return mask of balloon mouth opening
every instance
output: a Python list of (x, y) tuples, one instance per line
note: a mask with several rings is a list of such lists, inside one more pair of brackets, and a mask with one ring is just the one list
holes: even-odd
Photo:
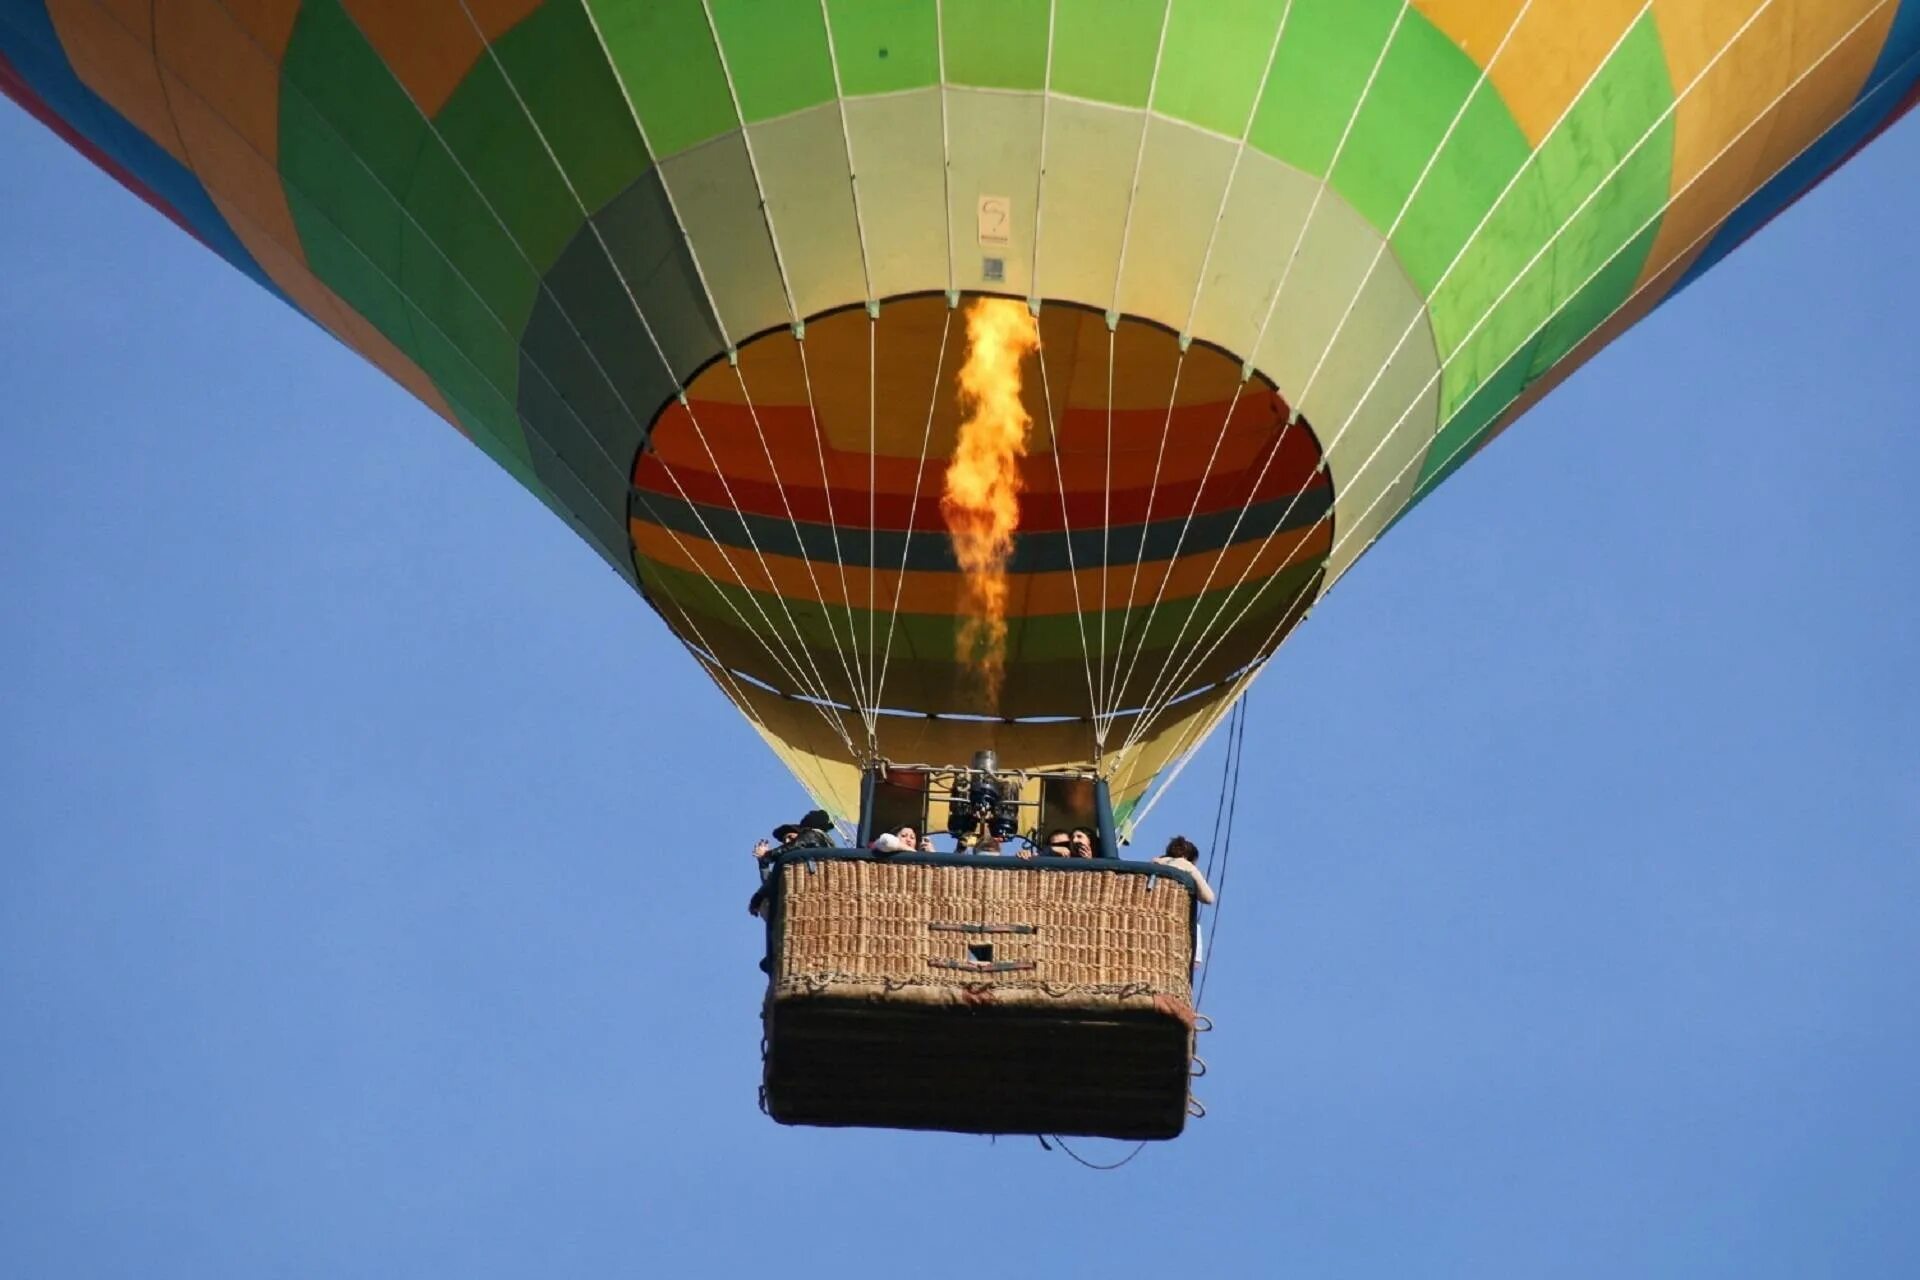
[(758, 336), (703, 367), (655, 415), (631, 476), (629, 531), (642, 592), (705, 665), (768, 695), (859, 718), (1066, 726), (1145, 714), (1172, 715), (1220, 691), (1272, 651), (1316, 595), (1333, 537), (1333, 497), (1317, 435), (1270, 381), (1231, 354), (1148, 321), (1064, 303), (999, 300), (991, 309), (1032, 336), (1007, 346), (1021, 447), (997, 457), (1012, 506), (1000, 549), (1000, 670), (985, 681), (969, 648), (978, 604), (944, 499), (971, 406), (961, 386), (976, 295), (921, 294), (836, 310)]

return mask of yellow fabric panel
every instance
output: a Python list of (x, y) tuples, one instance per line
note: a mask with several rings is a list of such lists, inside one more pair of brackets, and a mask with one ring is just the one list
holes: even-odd
[[(1174, 561), (1142, 562), (1115, 562), (1108, 567), (1103, 602), (1100, 563), (1080, 567), (1077, 574), (1064, 570), (1014, 575), (1022, 594), (1009, 616), (1059, 615), (1129, 607), (1150, 608), (1158, 599), (1171, 602), (1265, 578), (1303, 560), (1325, 556), (1331, 541), (1330, 524), (1324, 520), (1306, 528), (1238, 543), (1223, 550), (1195, 553)], [(963, 576), (954, 572), (881, 570), (871, 575), (862, 565), (846, 565), (843, 574), (838, 564), (805, 560), (738, 547), (720, 548), (705, 539), (671, 532), (648, 521), (632, 520), (629, 525), (637, 551), (651, 561), (759, 591), (773, 590), (789, 598), (865, 608), (870, 598), (889, 611), (898, 589), (901, 613), (959, 616), (968, 612)]]
[[(878, 754), (895, 764), (964, 765), (977, 750), (995, 749), (1004, 768), (1034, 770), (1088, 768), (1093, 758), (1092, 726), (1083, 721), (1020, 724), (883, 716), (877, 722)], [(746, 713), (782, 760), (817, 800), (839, 818), (857, 817), (860, 769), (818, 708), (741, 683)], [(1213, 694), (1191, 700), (1163, 717), (1159, 726), (1108, 772), (1115, 808), (1136, 797), (1223, 709), (1230, 685)], [(840, 715), (854, 743), (864, 745), (867, 731), (857, 716)], [(1110, 730), (1109, 741), (1117, 746), (1132, 725), (1124, 716)]]
[[(1229, 709), (1228, 696), (1245, 687), (1236, 681), (1230, 681), (1217, 690), (1185, 702), (1163, 714), (1154, 728), (1137, 746), (1108, 770), (1110, 790), (1116, 808), (1143, 792), (1161, 772), (1182, 755), (1197, 746), (1214, 723)], [(1132, 721), (1118, 722), (1109, 743), (1118, 746)]]
[[(1711, 241), (1711, 231), (1844, 111), (1859, 94), (1884, 44), (1898, 5), (1880, 0), (1775, 0), (1736, 41), (1733, 36), (1764, 0), (1727, 0), (1706, 6), (1696, 0), (1657, 0), (1655, 7), (1676, 93), (1701, 76), (1674, 115), (1673, 201), (1641, 275), (1646, 282), (1678, 263), (1689, 263)], [(1702, 76), (1702, 71), (1723, 47), (1726, 54)]]
[(48, 0), (46, 9), (74, 71), (83, 83), (182, 164), (189, 163), (174, 124), (154, 57), (148, 3), (120, 0), (108, 7), (98, 0)]
[[(1531, 144), (1537, 147), (1552, 129), (1639, 14), (1644, 0), (1533, 0), (1488, 77)], [(1414, 7), (1463, 48), (1476, 64), (1485, 67), (1513, 23), (1525, 0), (1415, 0)], [(1680, 4), (1717, 5), (1721, 0), (1677, 0)]]
[(485, 43), (491, 43), (539, 7), (541, 0), (466, 0), (464, 13), (460, 0), (409, 0), (404, 4), (387, 0), (341, 0), (344, 8), (414, 102), (429, 117), (435, 117), (475, 63), (485, 54)]

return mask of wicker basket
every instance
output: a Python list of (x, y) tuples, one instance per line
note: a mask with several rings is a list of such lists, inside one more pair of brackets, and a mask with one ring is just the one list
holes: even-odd
[(765, 1098), (773, 1118), (788, 1123), (1161, 1138), (1180, 1133), (1187, 1110), (1192, 1037), (1191, 982), (1193, 899), (1188, 879), (1152, 863), (909, 854), (885, 860), (849, 850), (785, 855), (771, 872)]

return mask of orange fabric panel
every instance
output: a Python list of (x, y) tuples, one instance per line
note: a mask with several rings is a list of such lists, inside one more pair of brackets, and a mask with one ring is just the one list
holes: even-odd
[(430, 379), (374, 327), (342, 303), (308, 272), (277, 170), (279, 61), (298, 15), (299, 0), (119, 0), (107, 7), (88, 0), (52, 0), (47, 9), (75, 71), (84, 83), (194, 173), (239, 240), (273, 281), (315, 320), (453, 424), (458, 424)]
[(276, 164), (280, 86), (279, 62), (298, 16), (298, 0), (254, 0), (246, 11), (247, 27), (240, 26), (224, 0), (167, 0), (159, 10), (155, 34), (177, 132), (191, 167), (236, 235), (265, 272), (310, 317), (464, 433), (432, 381), (386, 337), (309, 272)]
[[(911, 454), (867, 454), (864, 435), (851, 448), (817, 435), (804, 405), (758, 405), (752, 413), (740, 406), (697, 399), (690, 409), (672, 403), (655, 426), (651, 462), (683, 473), (714, 474), (716, 461), (729, 479), (746, 483), (820, 485), (824, 450), (826, 480), (836, 492), (867, 493), (870, 475), (878, 493), (912, 494), (917, 476), (921, 492), (937, 497), (953, 442), (930, 441), (923, 466), (917, 436)], [(1208, 473), (1257, 472), (1276, 442), (1278, 398), (1261, 386), (1242, 396), (1228, 424), (1225, 403), (1199, 405), (1178, 412), (1169, 424), (1164, 409), (1114, 413), (1110, 483), (1115, 490), (1149, 487), (1158, 466), (1160, 485), (1189, 483)], [(1058, 492), (1063, 479), (1068, 492), (1104, 490), (1109, 485), (1105, 412), (1078, 415), (1062, 425), (1061, 450), (1056, 460), (1033, 448), (1022, 468), (1029, 492)], [(1310, 429), (1294, 428), (1287, 455), (1273, 465), (1311, 468), (1319, 456)], [(1311, 453), (1302, 464), (1294, 454)]]
[[(910, 461), (918, 456), (931, 414), (931, 453), (944, 458), (951, 452), (960, 419), (954, 379), (965, 352), (965, 321), (961, 311), (949, 314), (943, 297), (920, 297), (885, 303), (877, 325), (860, 309), (845, 310), (809, 322), (803, 345), (782, 331), (744, 345), (736, 367), (719, 360), (703, 369), (688, 389), (689, 396), (707, 405), (814, 406), (828, 444), (863, 455), (870, 451)], [(1058, 304), (1041, 310), (1040, 322), (1047, 377), (1036, 356), (1023, 361), (1024, 402), (1033, 419), (1031, 451), (1043, 454), (1053, 448), (1051, 426), (1076, 410), (1105, 412), (1108, 403), (1107, 370), (1109, 336), (1102, 315)], [(1154, 414), (1162, 421), (1168, 409), (1227, 403), (1240, 381), (1239, 362), (1197, 343), (1182, 362), (1174, 335), (1142, 323), (1127, 323), (1114, 334), (1113, 406), (1118, 410)]]
[(46, 9), (77, 77), (105, 101), (183, 165), (189, 163), (174, 124), (154, 55), (147, 0), (116, 0), (110, 7), (97, 0), (47, 0)]
[[(1866, 82), (1886, 39), (1898, 5), (1880, 0), (1774, 0), (1736, 41), (1735, 34), (1764, 0), (1727, 0), (1706, 6), (1695, 0), (1657, 0), (1656, 11), (1677, 94), (1699, 78), (1674, 115), (1673, 199), (1641, 275), (1646, 282), (1676, 264), (1688, 265), (1711, 240), (1711, 231), (1850, 106)], [(1704, 70), (1722, 48), (1721, 60)]]
[(410, 0), (402, 4), (387, 0), (342, 0), (342, 5), (413, 101), (430, 118), (437, 114), (490, 44), (538, 8), (541, 0), (466, 0), (464, 12), (460, 0)]
[[(299, 12), (299, 0), (253, 0), (248, 26), (238, 24), (222, 0), (166, 0), (156, 10), (155, 50), (169, 77), (191, 86), (194, 103), (187, 102), (168, 85), (173, 108), (180, 117), (195, 105), (202, 116), (217, 117), (223, 124), (222, 133), (235, 132), (271, 172), (277, 162), (280, 64)], [(198, 155), (192, 162), (208, 189), (229, 189), (217, 176), (208, 174)], [(193, 140), (182, 126), (183, 142), (189, 155), (194, 154)], [(278, 189), (277, 171), (271, 184)]]
[[(1529, 142), (1537, 148), (1583, 89), (1642, 10), (1644, 0), (1537, 0), (1513, 26), (1524, 0), (1415, 0), (1415, 8), (1460, 45), (1474, 62), (1484, 68), (1511, 26), (1514, 32), (1488, 77)], [(1719, 0), (1677, 0), (1688, 5), (1716, 4)]]
[[(853, 564), (842, 566), (738, 547), (724, 547), (638, 519), (629, 522), (636, 552), (650, 560), (715, 580), (793, 599), (864, 608), (871, 598), (890, 610), (898, 590), (901, 613), (958, 616), (967, 611), (963, 577), (955, 572), (872, 570)], [(1103, 595), (1101, 566), (1014, 575), (1022, 589), (1009, 616), (1029, 617), (1152, 605), (1157, 598), (1169, 603), (1245, 581), (1259, 581), (1297, 563), (1324, 558), (1331, 546), (1331, 523), (1324, 519), (1309, 526), (1181, 557), (1177, 560), (1141, 563), (1136, 582), (1133, 562), (1111, 564)]]

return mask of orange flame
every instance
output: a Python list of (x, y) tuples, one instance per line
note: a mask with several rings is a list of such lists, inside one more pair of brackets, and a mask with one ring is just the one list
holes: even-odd
[(957, 560), (965, 576), (967, 612), (959, 633), (959, 653), (978, 673), (990, 708), (998, 702), (1004, 675), (1008, 589), (1007, 568), (1019, 519), (1018, 499), (1022, 486), (1018, 462), (1026, 453), (1031, 420), (1021, 401), (1021, 360), (1039, 348), (1038, 322), (1024, 303), (985, 297), (970, 304), (967, 311), (968, 355), (958, 375), (961, 407), (967, 412), (947, 472), (941, 505)]

